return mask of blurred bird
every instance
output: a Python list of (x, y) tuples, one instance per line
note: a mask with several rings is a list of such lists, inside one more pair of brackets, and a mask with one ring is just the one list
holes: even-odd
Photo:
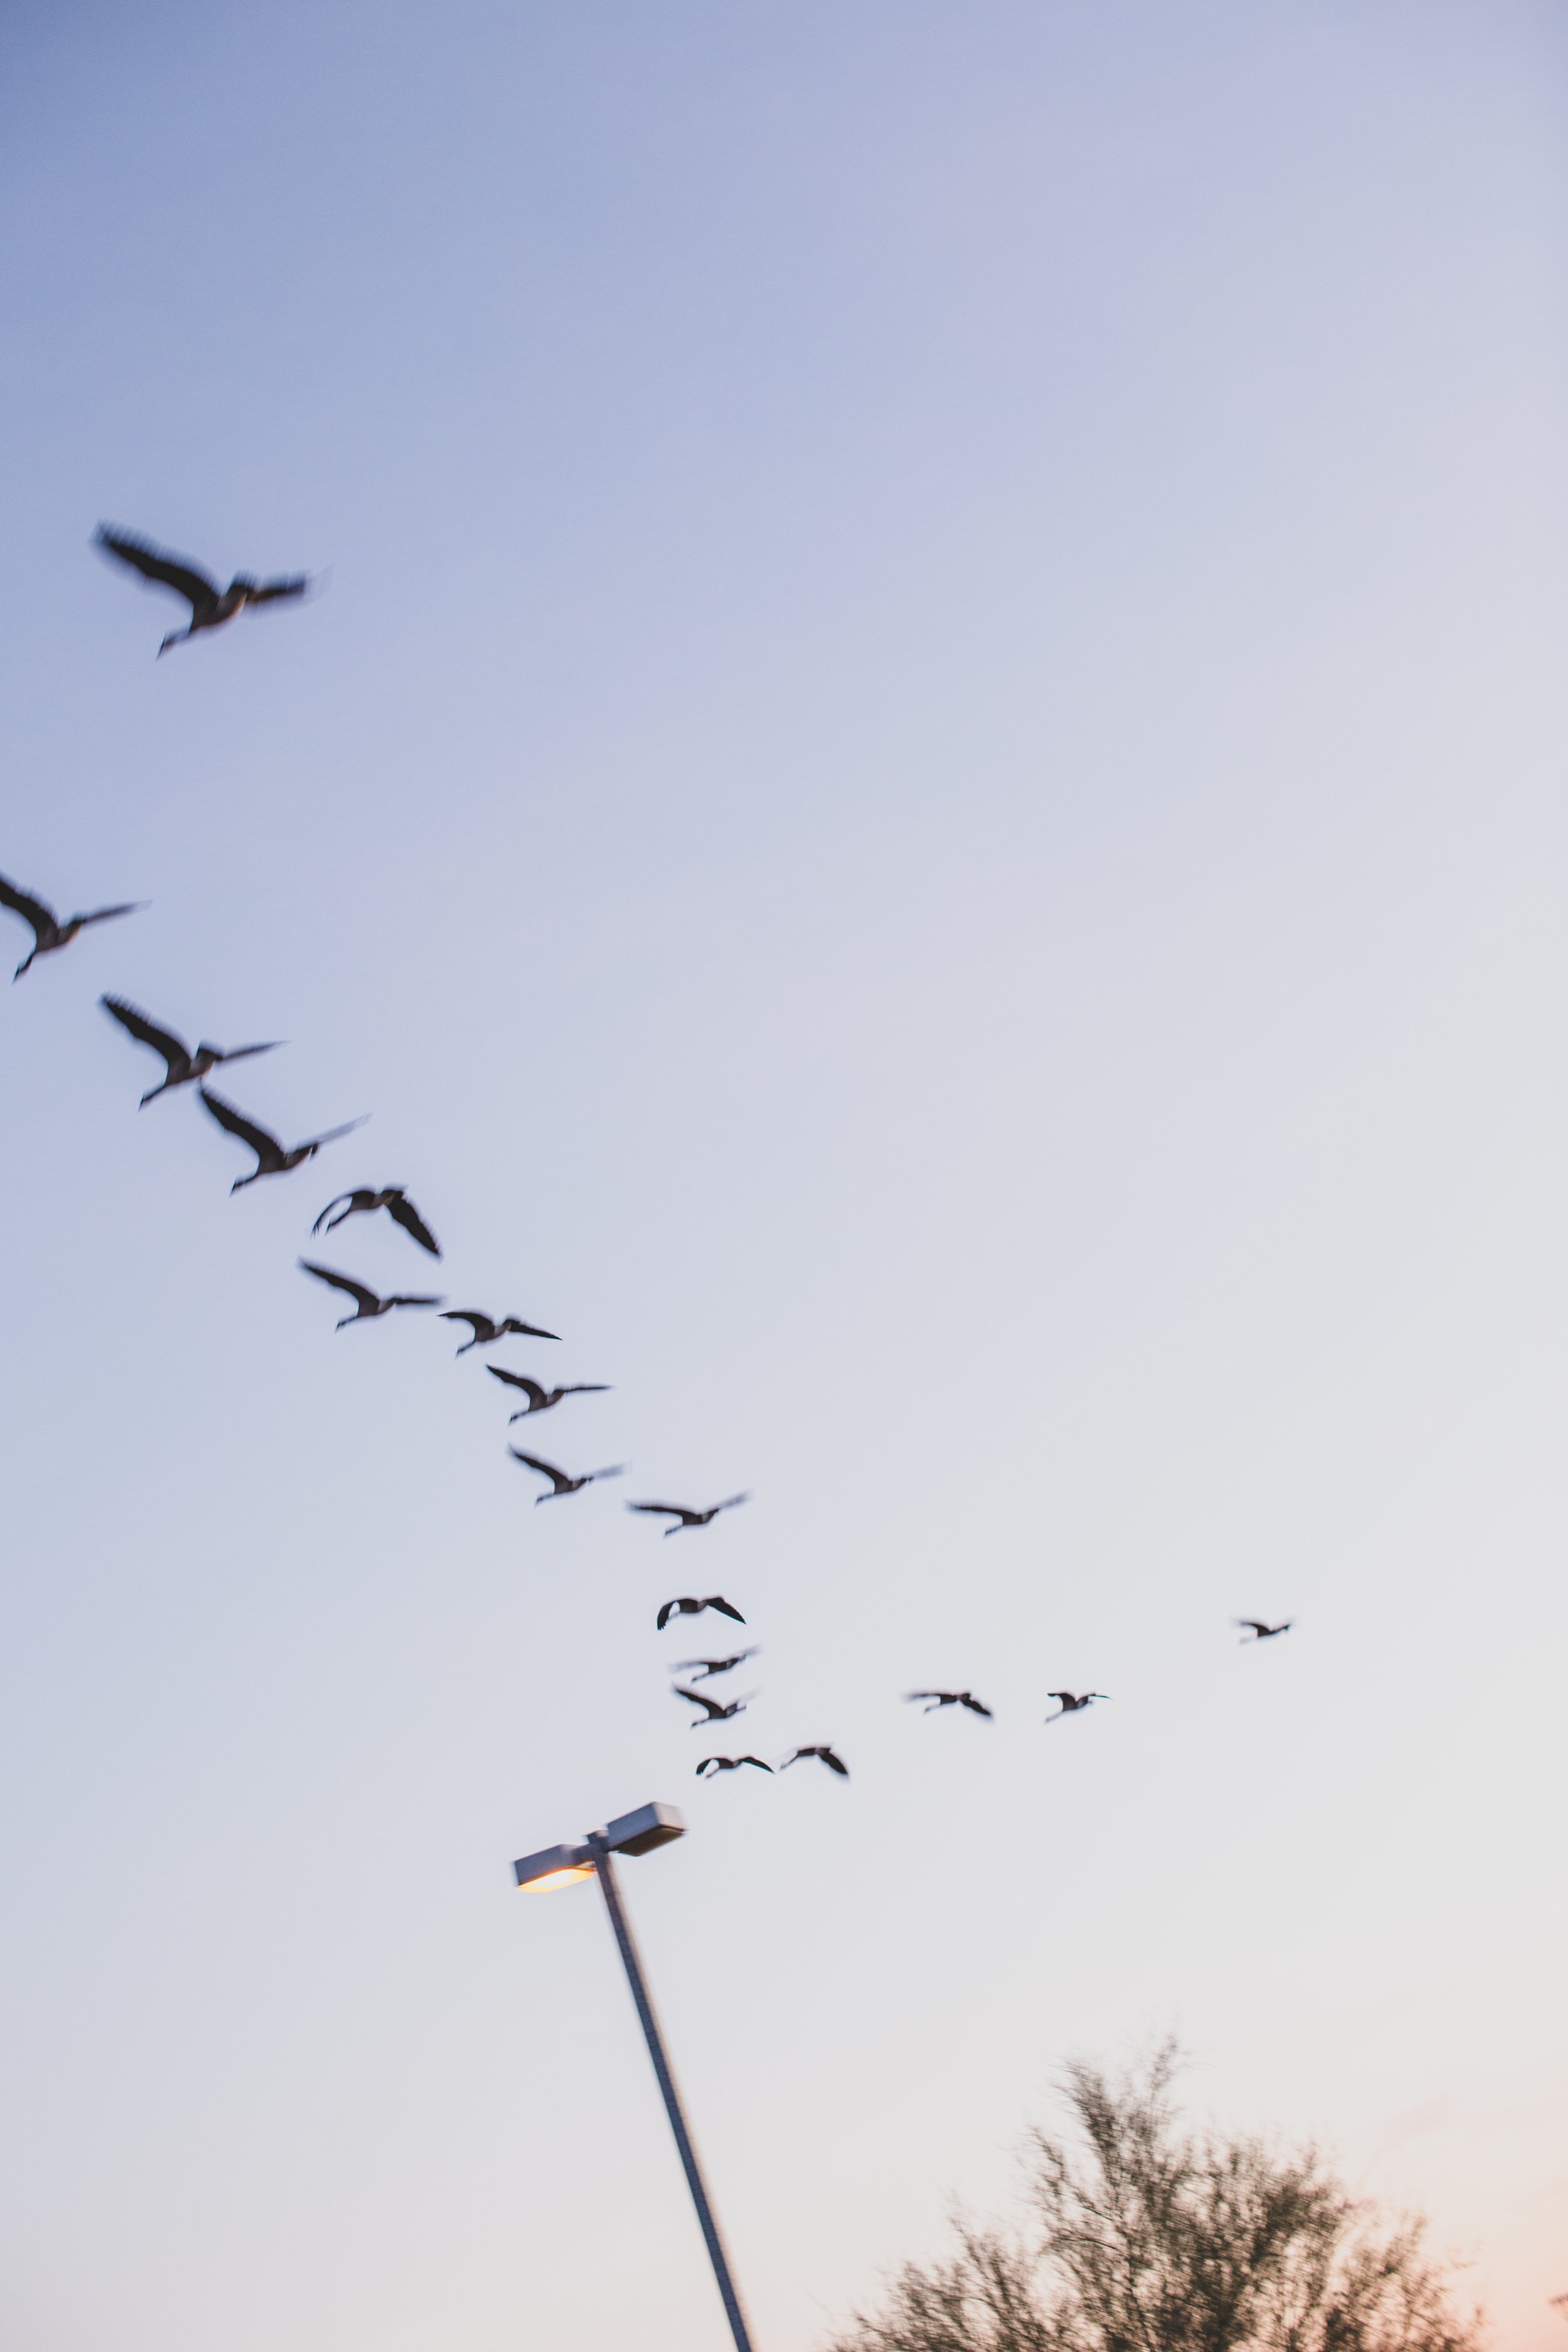
[(739, 1506), (749, 1499), (749, 1494), (741, 1493), (701, 1511), (665, 1503), (648, 1502), (628, 1503), (628, 1510), (644, 1514), (669, 1516), (679, 1523), (662, 1531), (667, 1538), (685, 1528), (707, 1526), (723, 1510)]
[(1058, 1721), (1062, 1717), (1087, 1707), (1093, 1700), (1106, 1698), (1108, 1695), (1092, 1692), (1076, 1696), (1067, 1691), (1051, 1691), (1047, 1695), (1058, 1698), (1060, 1703), (1057, 1715), (1044, 1719), (1047, 1722)]
[(703, 1717), (693, 1720), (690, 1728), (706, 1727), (709, 1724), (731, 1719), (745, 1710), (757, 1693), (749, 1694), (745, 1698), (735, 1700), (724, 1705), (699, 1692), (677, 1685), (673, 1693), (706, 1711)]
[(552, 1409), (566, 1397), (574, 1393), (608, 1392), (606, 1384), (575, 1383), (561, 1385), (548, 1390), (530, 1378), (500, 1367), (493, 1366), (486, 1368), (498, 1381), (524, 1392), (530, 1400), (528, 1404), (509, 1417), (509, 1426), (518, 1419)]
[[(436, 1238), (401, 1186), (388, 1186), (378, 1189), (359, 1188), (337, 1196), (320, 1214), (311, 1228), (313, 1234), (333, 1230), (354, 1213), (372, 1213), (384, 1207), (392, 1220), (429, 1254), (439, 1259), (442, 1254)], [(342, 1213), (332, 1218), (332, 1210), (341, 1208)]]
[(934, 1703), (922, 1710), (927, 1714), (955, 1705), (987, 1719), (993, 1719), (993, 1710), (977, 1700), (969, 1691), (956, 1692), (924, 1690), (903, 1695), (908, 1701), (929, 1700)]
[(447, 1310), (440, 1319), (461, 1320), (469, 1324), (473, 1335), (469, 1341), (458, 1347), (458, 1357), (478, 1346), (488, 1346), (507, 1334), (540, 1337), (553, 1340), (560, 1337), (510, 1315), (498, 1320), (475, 1310)]
[(13, 975), (19, 980), (38, 956), (54, 952), (69, 944), (86, 927), (142, 910), (149, 902), (127, 902), (72, 915), (62, 924), (46, 903), (24, 891), (0, 875), (0, 904), (21, 917), (34, 931), (34, 946)]
[(675, 1663), (671, 1670), (690, 1672), (693, 1679), (704, 1680), (726, 1674), (751, 1657), (761, 1653), (753, 1646), (728, 1657), (717, 1659), (701, 1658)]
[(246, 1118), (231, 1105), (202, 1086), (198, 1089), (202, 1101), (216, 1122), (256, 1153), (258, 1164), (253, 1173), (235, 1181), (230, 1192), (245, 1188), (263, 1177), (288, 1172), (312, 1159), (324, 1145), (349, 1133), (366, 1122), (362, 1117), (286, 1150), (274, 1136)]
[(335, 1328), (340, 1330), (352, 1323), (378, 1318), (396, 1308), (408, 1307), (435, 1307), (441, 1302), (437, 1295), (393, 1295), (383, 1297), (371, 1289), (342, 1274), (315, 1263), (301, 1259), (297, 1262), (302, 1269), (318, 1279), (353, 1297), (358, 1302), (356, 1314), (342, 1318)]
[(1239, 1628), (1250, 1629), (1254, 1636), (1254, 1644), (1247, 1644), (1244, 1639), (1243, 1645), (1255, 1645), (1256, 1642), (1270, 1639), (1290, 1630), (1293, 1621), (1287, 1621), (1279, 1624), (1270, 1625), (1258, 1620), (1240, 1618), (1232, 1621)]
[(192, 562), (162, 551), (142, 538), (100, 524), (93, 541), (100, 551), (132, 568), (149, 582), (170, 588), (192, 605), (188, 628), (168, 634), (158, 649), (160, 656), (176, 644), (232, 621), (246, 606), (301, 598), (310, 586), (310, 575), (290, 575), (260, 582), (247, 574), (236, 574), (226, 590)]
[(800, 1746), (789, 1756), (782, 1760), (778, 1769), (786, 1769), (795, 1761), (815, 1758), (819, 1759), (835, 1773), (846, 1778), (849, 1777), (847, 1768), (830, 1747), (824, 1745)]
[(678, 1615), (695, 1615), (710, 1609), (726, 1615), (738, 1623), (744, 1623), (745, 1620), (740, 1612), (721, 1596), (709, 1596), (705, 1598), (684, 1597), (668, 1601), (659, 1608), (657, 1622), (657, 1630), (662, 1632), (672, 1618)]
[(552, 1493), (535, 1496), (535, 1504), (580, 1491), (591, 1483), (622, 1475), (626, 1465), (616, 1465), (574, 1477), (555, 1465), (528, 1454), (514, 1446), (509, 1446), (508, 1453), (517, 1461), (552, 1481)]
[(734, 1758), (712, 1756), (703, 1759), (696, 1769), (696, 1777), (710, 1778), (747, 1765), (753, 1766), (770, 1774), (773, 1769), (755, 1755), (748, 1755)]
[(274, 1050), (280, 1040), (226, 1050), (203, 1041), (193, 1054), (177, 1036), (160, 1028), (127, 1001), (104, 994), (100, 1000), (100, 1005), (135, 1039), (156, 1052), (167, 1065), (164, 1082), (144, 1094), (138, 1108), (142, 1108), (165, 1092), (200, 1080), (217, 1066)]

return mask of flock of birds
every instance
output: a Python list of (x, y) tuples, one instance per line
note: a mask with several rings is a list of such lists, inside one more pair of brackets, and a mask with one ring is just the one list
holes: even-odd
[[(163, 1061), (164, 1076), (140, 1097), (142, 1109), (168, 1093), (192, 1086), (211, 1118), (254, 1156), (255, 1167), (233, 1180), (231, 1192), (294, 1171), (365, 1123), (358, 1118), (289, 1146), (205, 1083), (219, 1068), (279, 1049), (278, 1039), (226, 1048), (203, 1040), (194, 1049), (121, 996), (105, 993), (100, 1004), (128, 1035)], [(313, 583), (306, 574), (261, 581), (236, 573), (226, 589), (193, 563), (130, 533), (100, 526), (94, 542), (105, 554), (184, 598), (191, 606), (189, 626), (164, 636), (158, 653), (231, 622), (247, 608), (305, 598)], [(404, 1309), (437, 1310), (441, 1319), (468, 1328), (458, 1357), (510, 1338), (557, 1342), (560, 1336), (516, 1315), (449, 1308), (437, 1293), (379, 1292), (339, 1268), (300, 1256), (300, 1270), (353, 1303), (334, 1327), (339, 1330)], [(90, 927), (142, 911), (147, 902), (121, 902), (60, 919), (45, 901), (0, 876), (0, 904), (30, 926), (34, 944), (13, 975), (18, 981), (40, 957), (64, 950)], [(443, 1255), (431, 1226), (401, 1185), (358, 1186), (331, 1199), (311, 1223), (311, 1237), (332, 1234), (353, 1218), (384, 1213), (428, 1258)], [(689, 1658), (674, 1663), (672, 1695), (695, 1708), (690, 1728), (708, 1731), (743, 1716), (759, 1692), (724, 1701), (698, 1686), (732, 1673), (761, 1652), (751, 1645), (724, 1656)], [(489, 1364), (490, 1376), (521, 1400), (507, 1426), (556, 1409), (569, 1397), (608, 1393), (605, 1382), (577, 1381), (551, 1385), (504, 1365)], [(694, 1769), (704, 1781), (750, 1767), (770, 1775), (814, 1759), (845, 1780), (849, 1769), (832, 1744), (798, 1745), (772, 1763), (756, 1754), (705, 1755)], [(625, 1463), (574, 1474), (509, 1440), (510, 1457), (545, 1482), (535, 1504), (560, 1499), (625, 1474)], [(705, 1507), (642, 1499), (626, 1506), (633, 1515), (667, 1521), (665, 1538), (703, 1528), (751, 1499), (743, 1491)], [(656, 1630), (710, 1612), (742, 1626), (746, 1618), (722, 1593), (672, 1597), (657, 1611)], [(931, 1688), (902, 1695), (928, 1715), (953, 1709), (993, 1722), (994, 1710), (970, 1691)], [(1058, 1703), (1047, 1724), (1081, 1712), (1109, 1695), (1062, 1689), (1047, 1694)], [(1254, 1645), (1287, 1633), (1292, 1624), (1246, 1618), (1233, 1621)]]

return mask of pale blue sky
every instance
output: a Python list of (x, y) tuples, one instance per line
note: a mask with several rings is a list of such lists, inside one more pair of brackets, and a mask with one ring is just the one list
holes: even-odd
[[(0, 1961), (0, 2329), (9, 2352), (720, 2351), (724, 2327), (596, 1896), (517, 1897), (508, 1861), (655, 1796), (686, 1808), (689, 1838), (624, 1874), (764, 2352), (805, 2352), (891, 2261), (938, 2247), (947, 2197), (1005, 2200), (1013, 2145), (1068, 2053), (1120, 2057), (1174, 2026), (1201, 2110), (1321, 2137), (1356, 2179), (1471, 2252), (1505, 2352), (1551, 2352), (1568, 2269), (1563, 1835), (1568, 1127), (1563, 1082), (1564, 20), (1548, 5), (931, 4), (931, 0), (11, 8), (0, 31), (3, 370), (9, 467), (2, 870), (59, 904), (151, 898), (0, 996), (8, 1262), (0, 1786), (9, 1900)], [(632, 1476), (542, 1511), (504, 1453), (506, 1400), (443, 1327), (408, 1317), (349, 1334), (292, 1263), (331, 1192), (402, 1180), (447, 1244), (440, 1286), (565, 1334), (504, 1360), (616, 1384), (539, 1425), (542, 1451)], [(654, 1607), (716, 1588), (737, 1597), (763, 1651), (745, 1744), (833, 1738), (854, 1771), (700, 1785)], [(157, 1072), (94, 1009), (110, 987), (192, 1035), (290, 1040), (226, 1089), (292, 1139), (368, 1109), (374, 1123), (310, 1171), (230, 1199), (242, 1156), (184, 1098), (134, 1108)], [(176, 611), (88, 552), (104, 517), (225, 568), (328, 570), (324, 596), (153, 661)], [(748, 1508), (668, 1546), (622, 1500), (746, 1487)], [(374, 1283), (422, 1285), (418, 1254), (361, 1221), (335, 1256)], [(972, 1684), (998, 1720), (921, 1719), (898, 1694), (926, 1681)], [(1065, 1681), (1113, 1701), (1047, 1733), (1046, 1690)], [(1234, 1612), (1294, 1615), (1288, 1641), (1244, 1654)]]

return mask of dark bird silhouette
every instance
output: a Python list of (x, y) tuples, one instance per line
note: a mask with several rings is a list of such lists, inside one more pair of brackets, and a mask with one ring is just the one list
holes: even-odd
[(431, 1307), (440, 1305), (439, 1297), (427, 1295), (391, 1295), (384, 1297), (347, 1276), (315, 1263), (301, 1259), (297, 1262), (307, 1273), (357, 1300), (357, 1313), (342, 1318), (335, 1328), (340, 1330), (349, 1324), (378, 1318), (396, 1308), (408, 1307)]
[(126, 902), (73, 915), (62, 924), (46, 903), (0, 877), (0, 904), (21, 917), (34, 931), (34, 946), (13, 975), (18, 981), (39, 955), (55, 952), (69, 944), (86, 927), (142, 910), (149, 902)]
[(816, 1758), (819, 1759), (831, 1770), (841, 1777), (849, 1778), (847, 1768), (830, 1747), (824, 1745), (800, 1746), (789, 1756), (782, 1760), (778, 1769), (786, 1769), (795, 1761)]
[(712, 1756), (703, 1759), (696, 1769), (696, 1777), (710, 1778), (750, 1764), (770, 1774), (773, 1769), (755, 1755), (748, 1755), (734, 1758)]
[(658, 1614), (657, 1630), (662, 1632), (673, 1617), (699, 1614), (710, 1608), (742, 1624), (746, 1622), (741, 1612), (720, 1595), (702, 1598), (684, 1597), (668, 1601), (661, 1606)]
[[(1253, 1619), (1240, 1618), (1232, 1621), (1239, 1628), (1250, 1629), (1254, 1637), (1254, 1643), (1272, 1638), (1291, 1629), (1293, 1620), (1272, 1625)], [(1244, 1645), (1252, 1645), (1246, 1643), (1244, 1634)]]
[(753, 1646), (727, 1657), (719, 1659), (700, 1658), (674, 1663), (673, 1671), (688, 1671), (696, 1680), (706, 1680), (728, 1673), (748, 1659), (761, 1653)]
[(706, 1727), (710, 1724), (731, 1719), (745, 1710), (757, 1693), (748, 1694), (746, 1697), (722, 1704), (697, 1691), (677, 1685), (673, 1694), (685, 1699), (705, 1711), (705, 1716), (692, 1721), (691, 1728)]
[(497, 1380), (525, 1393), (529, 1399), (528, 1404), (509, 1417), (509, 1425), (516, 1420), (552, 1409), (566, 1397), (574, 1393), (608, 1392), (607, 1384), (580, 1383), (563, 1384), (548, 1390), (530, 1378), (500, 1367), (493, 1366), (486, 1368)]
[(125, 1000), (105, 995), (99, 1000), (102, 1007), (136, 1040), (157, 1053), (167, 1066), (164, 1081), (143, 1095), (138, 1108), (142, 1108), (163, 1093), (200, 1080), (217, 1066), (274, 1050), (281, 1041), (248, 1045), (236, 1049), (223, 1049), (203, 1040), (193, 1052), (174, 1034), (162, 1029)]
[(993, 1719), (993, 1711), (978, 1700), (968, 1691), (957, 1692), (924, 1690), (903, 1695), (908, 1701), (928, 1700), (934, 1703), (922, 1710), (928, 1714), (951, 1706), (958, 1706), (987, 1719)]
[(1094, 1700), (1106, 1698), (1108, 1695), (1092, 1692), (1078, 1695), (1064, 1691), (1051, 1691), (1047, 1695), (1057, 1698), (1060, 1703), (1058, 1715), (1044, 1719), (1048, 1722), (1058, 1720), (1065, 1716), (1085, 1708)]
[(668, 1537), (685, 1528), (707, 1526), (723, 1510), (739, 1506), (750, 1498), (749, 1494), (742, 1492), (702, 1511), (666, 1503), (651, 1502), (628, 1503), (628, 1510), (643, 1514), (668, 1516), (679, 1523), (662, 1531)]
[(535, 1496), (536, 1504), (559, 1496), (576, 1493), (591, 1483), (622, 1475), (626, 1465), (615, 1465), (574, 1477), (550, 1463), (523, 1452), (515, 1446), (509, 1446), (508, 1450), (512, 1458), (552, 1481), (552, 1492)]
[(447, 1310), (440, 1319), (466, 1321), (469, 1326), (473, 1336), (456, 1351), (458, 1356), (477, 1346), (488, 1346), (508, 1334), (540, 1337), (553, 1340), (560, 1337), (510, 1315), (497, 1320), (476, 1310)]
[(258, 1166), (252, 1173), (235, 1181), (230, 1192), (245, 1188), (263, 1177), (288, 1172), (310, 1160), (325, 1144), (341, 1138), (365, 1122), (362, 1117), (286, 1150), (273, 1135), (247, 1118), (232, 1106), (203, 1086), (199, 1087), (200, 1098), (216, 1122), (257, 1154)]
[(93, 543), (102, 551), (131, 567), (149, 582), (171, 589), (192, 605), (188, 628), (168, 634), (158, 649), (160, 656), (176, 644), (232, 621), (245, 607), (302, 598), (310, 585), (310, 575), (293, 575), (261, 581), (244, 573), (236, 574), (226, 590), (191, 561), (168, 554), (138, 536), (100, 525)]
[[(423, 1249), (438, 1259), (442, 1254), (436, 1238), (401, 1186), (388, 1186), (378, 1189), (360, 1188), (340, 1195), (327, 1205), (311, 1227), (312, 1234), (332, 1230), (356, 1213), (370, 1213), (384, 1208), (394, 1221)], [(342, 1213), (332, 1218), (331, 1211), (341, 1208)]]

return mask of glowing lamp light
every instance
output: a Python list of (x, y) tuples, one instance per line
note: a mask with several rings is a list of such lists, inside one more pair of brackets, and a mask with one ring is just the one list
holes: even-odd
[(559, 1844), (518, 1860), (513, 1866), (517, 1886), (530, 1892), (546, 1892), (576, 1884), (594, 1876), (594, 1858), (586, 1848)]

